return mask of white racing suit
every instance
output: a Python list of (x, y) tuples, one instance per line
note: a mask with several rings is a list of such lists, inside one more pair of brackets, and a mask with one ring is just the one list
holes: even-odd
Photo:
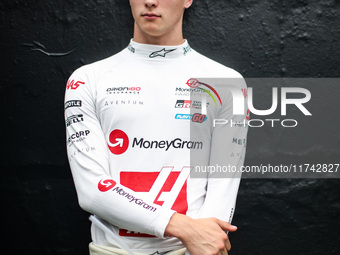
[[(241, 74), (198, 53), (190, 47), (186, 40), (182, 45), (172, 46), (162, 46), (139, 44), (131, 40), (130, 45), (114, 56), (82, 67), (75, 71), (68, 80), (65, 95), (65, 115), (68, 157), (80, 205), (85, 210), (95, 215), (133, 251), (148, 254), (155, 254), (183, 248), (183, 244), (175, 237), (164, 236), (165, 229), (173, 213), (178, 212), (194, 218), (216, 217), (222, 220), (231, 221), (234, 212), (240, 177), (228, 178), (218, 178), (212, 173), (204, 173), (198, 178), (192, 178), (191, 174), (195, 169), (190, 161), (194, 154), (202, 165), (231, 164), (239, 167), (243, 164), (244, 158), (247, 127), (234, 125), (214, 125), (215, 119), (244, 121), (246, 114), (235, 116), (232, 110), (232, 96), (230, 92), (218, 91), (211, 86), (202, 86), (202, 90), (192, 85), (191, 79), (196, 77), (237, 78), (243, 81)], [(93, 224), (91, 230), (93, 243), (110, 247), (119, 247), (116, 241)], [(205, 100), (200, 101), (191, 99), (191, 93), (205, 96)], [(246, 90), (246, 85), (242, 81), (236, 90)], [(221, 161), (216, 155), (223, 155)]]

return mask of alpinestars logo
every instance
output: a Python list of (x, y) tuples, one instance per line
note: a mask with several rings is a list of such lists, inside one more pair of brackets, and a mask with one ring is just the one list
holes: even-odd
[(183, 47), (183, 51), (184, 57), (189, 51), (190, 53), (191, 49), (190, 45), (185, 46), (187, 47)]
[(158, 51), (152, 52), (149, 56), (150, 58), (161, 57), (165, 57), (166, 55), (167, 54), (177, 49), (173, 49), (167, 50), (164, 48), (163, 49)]

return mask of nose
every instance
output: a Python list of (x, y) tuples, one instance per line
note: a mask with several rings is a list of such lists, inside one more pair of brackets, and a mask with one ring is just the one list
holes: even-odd
[(149, 7), (147, 8), (153, 7), (157, 7), (158, 5), (158, 0), (145, 0), (145, 7)]

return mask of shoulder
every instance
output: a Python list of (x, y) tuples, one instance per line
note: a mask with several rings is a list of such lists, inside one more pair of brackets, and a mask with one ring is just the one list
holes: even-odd
[(72, 73), (71, 77), (78, 76), (88, 79), (94, 79), (97, 77), (101, 77), (105, 75), (105, 73), (111, 72), (114, 68), (119, 66), (125, 59), (124, 57), (125, 51), (125, 49), (120, 52), (109, 57), (89, 64), (84, 65), (78, 68)]
[[(197, 79), (205, 81), (216, 87), (225, 91), (229, 91), (243, 89), (247, 89), (246, 81), (240, 73), (234, 69), (226, 66), (212, 59), (201, 54), (196, 51), (194, 51), (192, 55), (193, 59), (192, 60), (198, 70), (198, 74)], [(226, 90), (221, 88), (229, 88)]]
[[(115, 71), (122, 62), (126, 61), (126, 58), (124, 57), (125, 49), (120, 52), (110, 57), (94, 62), (90, 64), (84, 65), (75, 70), (68, 79), (66, 87), (66, 93), (80, 93), (91, 92), (92, 96), (96, 94), (97, 84), (103, 79)], [(80, 89), (77, 88), (80, 87)]]
[(227, 78), (243, 78), (243, 76), (237, 71), (232, 68), (226, 66), (194, 50), (193, 51), (192, 57), (193, 57), (195, 62), (198, 63), (199, 67), (207, 71), (203, 73), (208, 73), (209, 77), (211, 75), (213, 76)]

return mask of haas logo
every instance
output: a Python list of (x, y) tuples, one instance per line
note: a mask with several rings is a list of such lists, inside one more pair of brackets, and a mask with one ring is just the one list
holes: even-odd
[(129, 139), (125, 132), (121, 131), (123, 130), (116, 129), (111, 132), (109, 136), (108, 143), (109, 150), (114, 154), (117, 155), (123, 154), (128, 148), (129, 144)]
[(183, 167), (181, 171), (174, 171), (174, 167), (163, 167), (160, 172), (120, 172), (120, 183), (125, 186), (146, 197), (154, 203), (166, 208), (175, 210), (180, 213), (185, 214), (187, 210), (187, 200), (186, 196), (187, 192), (187, 180), (190, 174), (191, 167)]
[[(174, 167), (163, 167), (160, 172), (120, 172), (120, 180), (121, 184), (148, 198), (156, 204), (166, 208), (171, 209), (183, 214), (186, 214), (188, 208), (187, 197), (187, 180), (190, 174), (191, 167), (183, 167), (181, 171), (174, 171)], [(144, 237), (153, 237), (146, 234), (133, 232), (128, 230), (120, 229), (119, 234), (121, 236)]]
[(80, 85), (84, 85), (85, 83), (86, 82), (78, 81), (75, 82), (75, 80), (68, 80), (66, 88), (66, 90), (72, 89), (70, 90), (76, 90)]
[(117, 183), (113, 180), (111, 179), (107, 179), (105, 180), (101, 180), (98, 184), (98, 188), (101, 192), (105, 192), (113, 188), (116, 184)]

